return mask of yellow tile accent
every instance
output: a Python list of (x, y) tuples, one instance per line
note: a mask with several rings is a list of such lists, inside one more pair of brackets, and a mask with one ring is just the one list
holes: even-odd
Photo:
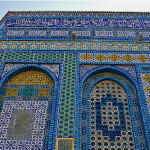
[(54, 43), (52, 46), (51, 44), (51, 49), (56, 49), (57, 47)]
[(64, 49), (67, 48), (67, 45), (64, 43), (63, 42), (61, 46), (63, 50)]
[(38, 71), (26, 71), (24, 72), (23, 72), (15, 76), (9, 81), (8, 82), (7, 84), (18, 84), (22, 85), (24, 84), (29, 85), (27, 84), (32, 85), (36, 84), (45, 85), (54, 85), (54, 82), (50, 77), (43, 73)]
[(112, 47), (113, 51), (114, 50), (118, 49), (118, 47), (117, 43), (114, 43)]
[(72, 142), (72, 146), (71, 150), (74, 150), (74, 138), (56, 138), (56, 150), (59, 150), (58, 144), (59, 140), (70, 140)]
[(8, 88), (6, 94), (6, 96), (17, 96), (18, 90), (17, 88)]
[(120, 56), (116, 54), (113, 54), (109, 56), (109, 59), (114, 62), (116, 62), (120, 60)]
[(88, 46), (84, 43), (81, 47), (84, 49), (88, 49)]
[(147, 87), (146, 85), (145, 91), (148, 93), (150, 93), (150, 85), (148, 85)]
[(100, 62), (104, 61), (106, 58), (106, 56), (102, 54), (97, 54), (95, 57), (96, 60)]
[(150, 99), (149, 100), (148, 98), (147, 103), (150, 104)]
[(148, 51), (146, 50), (150, 50), (149, 49), (147, 45), (144, 45), (143, 48), (143, 50)]
[(11, 49), (16, 49), (17, 47), (17, 46), (13, 44), (13, 45), (10, 46)]
[(97, 45), (95, 43), (90, 47), (93, 49), (97, 49)]
[(127, 50), (129, 46), (125, 44), (124, 44), (122, 48), (123, 50)]
[(145, 74), (142, 78), (144, 81), (149, 82), (150, 82), (150, 74)]
[(77, 47), (76, 43), (73, 43), (71, 48), (76, 49)]
[(81, 59), (85, 61), (88, 61), (92, 59), (92, 56), (89, 54), (84, 54), (80, 56)]
[(138, 44), (137, 46), (136, 44), (132, 46), (133, 51), (134, 50), (138, 50), (139, 49)]
[(126, 54), (123, 58), (124, 60), (128, 62), (132, 62), (134, 60), (133, 56), (132, 56), (128, 54)]
[(5, 48), (3, 49), (7, 48), (7, 45), (4, 44), (0, 47), (3, 48)]
[(41, 44), (41, 49), (47, 49), (47, 46), (43, 44), (42, 46)]
[(31, 47), (31, 49), (36, 49), (38, 47), (36, 45), (32, 44)]
[(140, 62), (145, 63), (148, 59), (146, 56), (141, 54), (141, 56), (140, 54), (137, 58)]
[(21, 45), (20, 48), (23, 49), (27, 49), (27, 46), (25, 45)]
[(104, 50), (108, 50), (108, 45), (104, 44), (103, 46), (102, 44), (102, 49)]
[(48, 97), (50, 92), (50, 89), (40, 89), (39, 94), (40, 97)]

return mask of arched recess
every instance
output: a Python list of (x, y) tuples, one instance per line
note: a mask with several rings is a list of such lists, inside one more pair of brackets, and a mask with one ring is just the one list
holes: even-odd
[(82, 97), (81, 99), (82, 103), (82, 107), (80, 113), (81, 117), (79, 128), (81, 131), (79, 134), (79, 140), (80, 138), (79, 145), (80, 145), (79, 149), (86, 150), (127, 150), (144, 149), (148, 149), (147, 142), (145, 134), (145, 131), (143, 127), (143, 121), (140, 109), (137, 90), (132, 79), (122, 72), (115, 70), (111, 68), (103, 68), (105, 69), (98, 70), (94, 72), (87, 76), (81, 86), (81, 93)]
[(9, 72), (4, 78), (1, 84), (1, 117), (1, 122), (2, 122), (0, 130), (1, 131), (0, 140), (1, 144), (0, 149), (45, 149), (43, 150), (51, 149), (50, 146), (53, 143), (48, 143), (53, 140), (50, 138), (54, 137), (54, 119), (53, 112), (56, 106), (56, 102), (54, 99), (56, 92), (57, 81), (55, 75), (50, 71), (42, 67), (34, 65), (25, 65)]

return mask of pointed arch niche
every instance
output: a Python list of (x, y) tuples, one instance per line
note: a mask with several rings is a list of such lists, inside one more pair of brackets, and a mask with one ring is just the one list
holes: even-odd
[(17, 70), (11, 73), (7, 76), (3, 82), (1, 94), (1, 113), (0, 118), (1, 116), (0, 138), (1, 146), (0, 144), (1, 149), (49, 149), (49, 142), (50, 136), (50, 132), (53, 133), (51, 130), (51, 122), (55, 121), (51, 119), (52, 117), (52, 109), (54, 106), (53, 102), (55, 90), (55, 86), (56, 84), (52, 75), (45, 70), (34, 66), (30, 66), (28, 67), (24, 67)]
[(138, 94), (135, 86), (131, 79), (127, 75), (122, 72), (118, 72), (114, 70), (109, 68), (110, 69), (103, 69), (96, 72), (92, 73), (88, 76), (87, 76), (82, 84), (82, 91), (81, 96), (82, 94), (81, 102), (82, 100), (81, 117), (81, 123), (78, 128), (81, 129), (79, 134), (80, 144), (80, 149), (85, 150), (128, 150), (143, 149), (147, 149), (147, 145), (145, 137), (145, 132), (143, 128), (143, 124), (142, 117), (140, 110), (138, 98)]

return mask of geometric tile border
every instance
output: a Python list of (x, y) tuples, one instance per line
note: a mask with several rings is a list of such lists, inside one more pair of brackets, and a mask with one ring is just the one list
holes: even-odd
[(114, 62), (129, 63), (148, 63), (150, 62), (149, 60), (150, 54), (131, 54), (115, 53), (80, 53), (80, 62)]
[[(147, 12), (142, 12), (132, 13), (126, 12), (122, 13), (118, 12), (113, 12), (113, 13), (108, 11), (104, 12), (100, 12), (94, 11), (96, 12), (88, 11), (90, 12), (78, 11), (70, 11), (69, 13), (64, 11), (31, 11), (28, 13), (28, 17), (33, 17), (35, 15), (38, 17), (43, 17), (43, 16), (47, 17), (51, 16), (56, 17), (73, 17), (71, 16), (80, 17), (117, 17), (115, 16), (124, 17), (129, 17), (133, 18), (137, 17), (142, 18), (150, 18), (150, 14)], [(25, 11), (17, 12), (19, 11), (10, 11), (7, 15), (6, 17), (17, 17), (15, 16), (23, 17), (27, 16), (27, 12)]]
[(93, 50), (102, 50), (106, 51), (110, 50), (117, 51), (117, 50), (122, 51), (149, 51), (150, 49), (150, 44), (148, 43), (140, 43), (122, 42), (116, 42), (110, 41), (112, 42), (106, 41), (74, 41), (67, 40), (63, 41), (0, 41), (0, 49), (3, 50), (12, 50), (10, 51), (17, 50), (21, 51), (24, 50), (59, 50)]
[(100, 28), (136, 28), (136, 29), (140, 28), (147, 29), (149, 28), (149, 24), (148, 20), (139, 18), (135, 20), (136, 19), (130, 18), (126, 18), (122, 19), (114, 17), (115, 18), (111, 18), (105, 17), (105, 19), (101, 18), (90, 17), (86, 18), (82, 17), (81, 22), (79, 18), (72, 17), (66, 18), (63, 17), (59, 18), (60, 17), (54, 18), (53, 16), (46, 18), (44, 18), (44, 16), (39, 18), (39, 17), (37, 18), (33, 16), (34, 17), (22, 17), (24, 18), (17, 16), (19, 17), (14, 18), (14, 17), (5, 18), (5, 23), (1, 25), (3, 26), (1, 27), (32, 27), (36, 28), (41, 27), (49, 27), (54, 28), (52, 27), (64, 28), (68, 27), (73, 28), (79, 27), (80, 28), (93, 28), (91, 27)]
[(56, 138), (56, 150), (74, 150), (74, 138)]
[[(38, 28), (39, 29), (31, 28), (22, 28), (20, 29), (12, 28), (6, 29), (0, 30), (0, 39), (15, 40), (21, 40), (19, 39), (26, 40), (24, 39), (31, 40), (50, 40), (48, 39), (55, 40), (67, 40), (71, 39), (72, 32), (76, 34), (76, 39), (79, 40), (84, 40), (88, 39), (93, 40), (105, 40), (103, 41), (111, 40), (111, 41), (115, 40), (122, 41), (122, 40), (127, 41), (131, 40), (132, 41), (137, 41), (137, 35), (142, 34), (143, 34), (143, 41), (149, 41), (150, 39), (150, 31), (148, 28), (147, 30), (141, 29), (120, 29), (115, 28), (115, 30), (113, 29), (97, 29), (91, 30), (84, 28), (74, 28), (72, 31), (67, 28), (63, 29), (57, 28), (46, 28), (42, 29)], [(91, 36), (94, 35), (96, 36)]]
[[(44, 132), (43, 130), (45, 127), (45, 122), (47, 114), (48, 102), (46, 101), (38, 101), (40, 102), (34, 101), (4, 101), (3, 107), (0, 118), (1, 119), (0, 126), (0, 134), (1, 132), (0, 139), (0, 149), (23, 149), (21, 148), (30, 149), (34, 148), (38, 149), (41, 149), (43, 145)], [(31, 140), (7, 140), (7, 133), (9, 128), (10, 122), (12, 116), (13, 110), (35, 110), (34, 122), (33, 127)]]
[(150, 73), (140, 73), (142, 81), (142, 84), (143, 88), (147, 103), (149, 110), (149, 115), (150, 113)]

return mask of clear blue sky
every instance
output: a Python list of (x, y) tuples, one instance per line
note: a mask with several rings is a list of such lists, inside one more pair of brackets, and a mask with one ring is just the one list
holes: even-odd
[(7, 12), (8, 11), (54, 11), (52, 10), (59, 11), (101, 11), (141, 11), (150, 12), (150, 1), (148, 0), (137, 0), (125, 0), (127, 1), (121, 0), (116, 1), (114, 0), (101, 0), (97, 1), (93, 0), (86, 1), (82, 0), (82, 1), (79, 0), (75, 1), (71, 0), (67, 1), (58, 0), (52, 1), (46, 0), (48, 1), (22, 1), (24, 0), (16, 1), (12, 0), (6, 1), (8, 0), (2, 1), (0, 0), (0, 20)]

